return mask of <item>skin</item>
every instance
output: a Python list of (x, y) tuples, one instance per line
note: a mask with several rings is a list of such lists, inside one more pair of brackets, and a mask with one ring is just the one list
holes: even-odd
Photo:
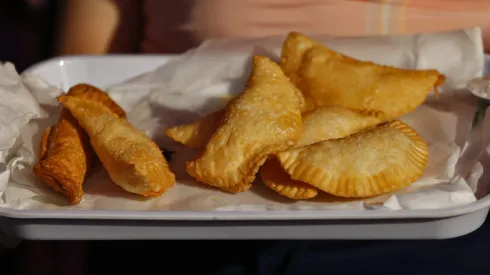
[[(139, 1), (126, 1), (124, 6), (116, 5), (114, 1), (106, 0), (68, 0), (61, 1), (60, 24), (58, 32), (58, 45), (57, 54), (62, 55), (85, 54), (124, 53), (136, 51), (138, 14), (134, 11), (139, 8)], [(126, 35), (119, 35), (122, 33)]]
[[(365, 19), (364, 5), (368, 2), (348, 1), (340, 7), (335, 6), (336, 10), (330, 17), (324, 17), (332, 8), (332, 0), (258, 0), (236, 1), (222, 0), (204, 1), (197, 1), (190, 9), (189, 15), (194, 23), (189, 26), (195, 32), (195, 36), (201, 40), (211, 37), (247, 37), (286, 33), (297, 27), (296, 31), (302, 31), (309, 34), (326, 33), (333, 35), (357, 35), (364, 31)], [(62, 2), (60, 17), (61, 21), (58, 40), (58, 51), (59, 55), (80, 54), (126, 53), (137, 52), (142, 19), (137, 11), (141, 9), (142, 1), (122, 0), (67, 0)], [(490, 18), (484, 22), (477, 21), (482, 19), (472, 19), (467, 17), (463, 20), (451, 20), (445, 19), (439, 24), (428, 24), (417, 15), (407, 12), (406, 18), (412, 18), (403, 29), (407, 33), (430, 31), (445, 31), (451, 29), (465, 28), (477, 25), (482, 26), (485, 52), (490, 52)], [(349, 25), (339, 28), (334, 25), (332, 21), (342, 20), (348, 14), (353, 14), (359, 20), (352, 20)], [(240, 11), (255, 15), (245, 17), (239, 15)], [(475, 0), (468, 4), (468, 9), (478, 4)], [(174, 8), (173, 6), (161, 6), (163, 11)], [(376, 27), (373, 33), (382, 34), (380, 28)], [(256, 22), (257, 24), (248, 24), (244, 27), (244, 23)], [(432, 9), (424, 6), (414, 8), (423, 8)]]

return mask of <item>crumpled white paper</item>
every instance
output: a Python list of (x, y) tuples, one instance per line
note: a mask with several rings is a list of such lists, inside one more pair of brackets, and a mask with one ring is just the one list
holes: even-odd
[[(0, 138), (3, 169), (0, 179), (3, 206), (22, 209), (57, 209), (61, 208), (109, 210), (206, 210), (227, 211), (262, 210), (337, 209), (370, 210), (379, 208), (381, 204), (389, 209), (440, 209), (469, 203), (486, 194), (482, 158), (490, 144), (490, 137), (483, 134), (490, 131), (490, 118), (486, 117), (482, 124), (470, 131), (478, 100), (468, 91), (463, 89), (470, 80), (481, 75), (483, 68), (483, 53), (479, 28), (451, 32), (398, 37), (344, 38), (314, 37), (319, 41), (337, 50), (356, 58), (404, 68), (436, 68), (446, 75), (447, 81), (441, 90), (440, 97), (431, 96), (426, 103), (401, 119), (418, 131), (429, 144), (429, 161), (424, 175), (412, 186), (395, 194), (386, 195), (366, 201), (347, 201), (324, 194), (309, 201), (291, 201), (262, 186), (258, 180), (250, 191), (237, 194), (229, 194), (198, 184), (186, 174), (184, 163), (194, 152), (169, 140), (165, 135), (165, 128), (178, 124), (189, 122), (204, 114), (225, 106), (229, 94), (240, 93), (250, 70), (249, 62), (253, 54), (267, 55), (274, 59), (278, 58), (284, 37), (265, 38), (250, 40), (230, 40), (210, 41), (171, 61), (157, 70), (108, 88), (109, 93), (128, 113), (128, 119), (136, 126), (146, 131), (161, 147), (175, 151), (170, 165), (178, 177), (178, 184), (160, 198), (146, 199), (124, 192), (109, 180), (103, 168), (99, 164), (91, 170), (85, 184), (85, 194), (80, 206), (67, 206), (64, 198), (41, 185), (31, 172), (31, 167), (36, 160), (40, 133), (47, 126), (56, 122), (59, 108), (54, 99), (61, 91), (51, 87), (35, 76), (26, 73), (20, 78), (13, 71), (11, 78), (22, 90), (9, 85), (5, 75), (9, 68), (7, 64), (0, 69), (1, 92), (7, 95), (0, 105), (14, 106), (10, 102), (26, 101), (31, 103), (8, 109), (16, 115), (8, 117), (0, 106), (0, 125), (10, 125)], [(12, 117), (24, 117), (11, 126)], [(15, 143), (12, 137), (17, 136), (21, 132)], [(24, 89), (31, 92), (20, 93)]]

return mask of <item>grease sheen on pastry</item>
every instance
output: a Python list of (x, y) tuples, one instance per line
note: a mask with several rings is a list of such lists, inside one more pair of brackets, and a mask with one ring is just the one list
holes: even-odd
[[(39, 154), (39, 160), (33, 167), (33, 171), (42, 182), (65, 196), (70, 204), (78, 204), (81, 200), (83, 196), (83, 190), (82, 186), (86, 176), (86, 174), (94, 159), (94, 153), (91, 147), (87, 136), (69, 110), (64, 108), (61, 112), (57, 124), (49, 127), (44, 130), (41, 140)], [(91, 85), (85, 84), (79, 84), (70, 88), (66, 95), (103, 102), (113, 113), (122, 118), (125, 118), (125, 111), (120, 107), (103, 91)]]
[(204, 148), (211, 137), (214, 133), (221, 122), (223, 117), (225, 113), (223, 109), (215, 112), (207, 114), (198, 120), (188, 124), (174, 126), (166, 129), (166, 135), (171, 138), (175, 141), (180, 143), (191, 148), (199, 149)]
[(229, 192), (240, 192), (249, 189), (260, 167), (265, 161), (268, 155), (287, 149), (296, 144), (301, 135), (302, 120), (301, 113), (304, 103), (301, 95), (275, 62), (265, 57), (255, 56), (253, 62), (253, 69), (245, 90), (228, 104), (222, 121), (199, 156), (194, 160), (187, 163), (187, 170), (190, 175), (199, 181)]
[(423, 172), (428, 160), (428, 146), (414, 130), (400, 121), (395, 121), (340, 139), (330, 140), (299, 148), (287, 150), (277, 155), (281, 165), (294, 180), (305, 182), (333, 195), (344, 197), (370, 197), (395, 191), (407, 187), (418, 179)]
[(303, 92), (307, 106), (307, 110), (312, 110), (318, 107), (334, 105), (356, 110), (382, 117), (387, 121), (408, 113), (424, 102), (431, 90), (444, 83), (445, 79), (437, 70), (418, 70), (402, 69), (358, 60), (334, 51), (318, 43), (299, 33), (294, 32), (289, 34), (283, 46), (280, 64), (285, 73), (298, 88)]
[(281, 195), (289, 198), (298, 200), (303, 199), (309, 199), (318, 196), (318, 188), (308, 184), (298, 181), (292, 180), (290, 176), (284, 171), (279, 162), (276, 158), (272, 158), (267, 160), (260, 170), (260, 176), (264, 185)]
[(161, 195), (175, 184), (175, 176), (169, 167), (167, 162), (158, 146), (143, 132), (137, 129), (125, 120), (119, 117), (108, 108), (99, 102), (71, 96), (62, 96), (57, 99), (70, 111), (90, 138), (90, 142), (93, 148), (113, 182), (129, 192), (149, 197), (155, 197)]

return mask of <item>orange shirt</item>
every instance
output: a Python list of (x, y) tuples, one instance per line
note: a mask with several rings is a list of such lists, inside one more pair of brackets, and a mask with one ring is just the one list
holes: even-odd
[(161, 0), (148, 0), (143, 4), (144, 22), (144, 30), (141, 43), (141, 52), (179, 52), (197, 44), (203, 40), (211, 38), (250, 37), (273, 35), (283, 35), (292, 30), (311, 34), (322, 34), (342, 36), (387, 35), (442, 31), (477, 26), (490, 30), (490, 0)]

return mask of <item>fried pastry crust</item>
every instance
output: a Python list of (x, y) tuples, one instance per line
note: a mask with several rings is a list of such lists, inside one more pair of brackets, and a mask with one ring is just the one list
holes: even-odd
[(396, 191), (412, 184), (422, 175), (428, 160), (428, 146), (414, 130), (400, 121), (395, 121), (340, 139), (325, 141), (308, 146), (287, 150), (278, 154), (278, 158), (282, 166), (292, 179), (310, 184), (330, 194), (343, 197), (370, 197)]
[(363, 130), (377, 125), (383, 122), (383, 120), (374, 116), (337, 106), (324, 106), (316, 109), (303, 115), (303, 125), (301, 138), (294, 147), (296, 148), (309, 145), (326, 140), (342, 138), (354, 134)]
[[(337, 106), (324, 106), (303, 114), (303, 124), (301, 138), (294, 147), (299, 147), (308, 145), (325, 140), (341, 138), (355, 133), (383, 122), (383, 120), (377, 117), (371, 115)], [(220, 110), (209, 114), (198, 120), (192, 123), (168, 128), (166, 132), (173, 140), (191, 148), (200, 149), (204, 148), (212, 135), (219, 125), (224, 114), (224, 110)]]
[(301, 114), (303, 103), (301, 96), (276, 63), (265, 57), (254, 56), (253, 69), (245, 90), (228, 104), (222, 121), (199, 156), (195, 159), (187, 163), (187, 170), (190, 175), (199, 181), (229, 192), (241, 192), (249, 189), (260, 167), (265, 161), (268, 155), (287, 149), (296, 144), (301, 135), (302, 119)]
[(41, 140), (40, 157), (40, 161), (35, 164), (33, 168), (34, 173), (39, 177), (41, 181), (56, 191), (66, 196), (70, 204), (78, 204), (81, 200), (83, 193), (82, 185), (87, 171), (93, 160), (93, 152), (88, 143), (87, 137), (69, 111), (64, 109), (61, 113), (57, 125), (45, 129)]
[(196, 121), (189, 124), (175, 126), (170, 128), (166, 128), (166, 135), (175, 141), (180, 143), (191, 148), (197, 149), (201, 149), (205, 147), (207, 143), (216, 130), (220, 124), (222, 120), (225, 110), (220, 110), (215, 112), (208, 114)]
[(126, 118), (126, 113), (116, 102), (112, 100), (109, 95), (96, 87), (85, 83), (81, 83), (71, 87), (67, 93), (68, 96), (72, 96), (79, 97), (100, 102), (107, 107), (114, 113), (118, 116), (122, 118)]
[(175, 176), (169, 167), (167, 162), (159, 148), (145, 133), (135, 128), (128, 122), (118, 116), (102, 103), (87, 99), (70, 96), (61, 96), (57, 99), (70, 111), (90, 138), (90, 142), (94, 150), (113, 181), (127, 191), (149, 197), (155, 197), (161, 195), (175, 184)]
[(339, 106), (363, 112), (383, 118), (387, 121), (394, 119), (411, 111), (424, 102), (431, 90), (444, 83), (445, 77), (436, 70), (417, 70), (401, 69), (358, 60), (334, 51), (318, 43), (299, 33), (292, 32), (283, 44), (282, 55), (280, 61), (280, 66), (293, 83), (303, 92), (306, 102), (306, 109), (311, 110), (323, 106)]
[(272, 158), (267, 160), (261, 168), (259, 173), (263, 183), (269, 188), (275, 191), (279, 194), (286, 197), (297, 200), (308, 199), (312, 198), (317, 196), (318, 192), (318, 188), (308, 184), (298, 181), (292, 180), (290, 176), (285, 172), (276, 158)]
[[(46, 128), (43, 133), (40, 145), (39, 160), (33, 167), (33, 171), (40, 179), (45, 184), (49, 186), (56, 191), (66, 196), (70, 204), (78, 204), (81, 200), (83, 193), (82, 186), (88, 169), (93, 161), (94, 155), (93, 151), (89, 143), (88, 138), (71, 114), (69, 110), (63, 109), (56, 125)], [(93, 86), (85, 84), (80, 84), (72, 87), (67, 94), (71, 96), (100, 101), (107, 106), (120, 117), (125, 117), (124, 111), (104, 92)]]

